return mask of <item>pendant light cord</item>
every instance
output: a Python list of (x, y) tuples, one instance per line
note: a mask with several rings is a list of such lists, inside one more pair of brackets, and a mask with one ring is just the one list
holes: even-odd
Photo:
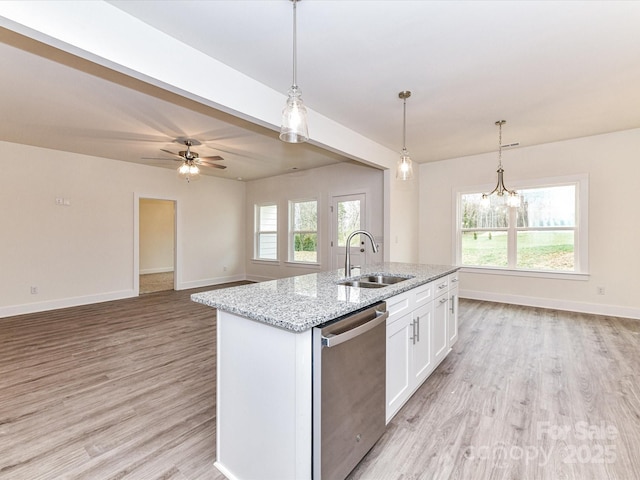
[(293, 84), (293, 88), (297, 88), (297, 27), (296, 16), (297, 18), (296, 12), (297, 0), (293, 0)]
[(403, 150), (406, 150), (406, 96), (403, 100)]

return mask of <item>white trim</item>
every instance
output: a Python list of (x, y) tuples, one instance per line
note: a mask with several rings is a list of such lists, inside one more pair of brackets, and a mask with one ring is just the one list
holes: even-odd
[(246, 280), (246, 276), (243, 274), (237, 274), (228, 276), (197, 280), (186, 282), (182, 282), (177, 286), (176, 290), (183, 290), (195, 288), (205, 287), (217, 285), (227, 283)]
[(322, 264), (315, 262), (301, 262), (287, 261), (283, 263), (289, 267), (302, 268), (308, 268), (316, 270), (321, 268)]
[(140, 275), (150, 274), (174, 272), (174, 268), (172, 267), (161, 267), (159, 268), (153, 268), (141, 270), (139, 272)]
[(460, 298), (495, 302), (535, 307), (592, 314), (613, 316), (640, 320), (640, 308), (629, 307), (581, 302), (566, 300), (561, 300), (521, 295), (514, 295), (481, 291), (463, 290), (460, 290)]
[(586, 273), (571, 272), (549, 271), (520, 270), (508, 269), (496, 267), (476, 267), (460, 266), (460, 271), (466, 273), (511, 276), (545, 278), (555, 279), (578, 280), (586, 281), (590, 279), (590, 274)]
[(282, 262), (279, 260), (274, 260), (258, 258), (252, 258), (248, 260), (254, 264), (258, 264), (272, 266), (279, 266)]
[(78, 306), (136, 297), (138, 294), (132, 290), (117, 291), (91, 295), (65, 298), (26, 304), (0, 307), (0, 318), (59, 309)]
[(262, 282), (274, 280), (278, 279), (280, 277), (270, 277), (258, 275), (251, 274), (246, 276), (245, 280), (255, 282)]

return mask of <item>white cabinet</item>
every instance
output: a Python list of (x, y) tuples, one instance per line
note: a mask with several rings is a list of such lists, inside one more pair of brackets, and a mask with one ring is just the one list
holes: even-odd
[(432, 347), (434, 359), (434, 363), (437, 365), (444, 359), (448, 352), (449, 347), (448, 342), (447, 326), (448, 322), (448, 305), (449, 301), (448, 294), (448, 286), (449, 284), (447, 276), (434, 281), (434, 289), (435, 293), (433, 326)]
[(433, 313), (432, 290), (431, 284), (426, 284), (409, 291), (386, 300), (390, 315), (387, 321), (386, 388), (386, 416), (389, 421), (433, 370), (433, 359), (431, 353), (431, 334)]
[(387, 423), (410, 396), (412, 392), (413, 378), (410, 372), (412, 359), (412, 340), (410, 339), (412, 330), (412, 313), (410, 312), (397, 319), (392, 323), (387, 323), (386, 382), (386, 413)]
[(458, 336), (458, 312), (459, 298), (458, 273), (456, 273), (449, 275), (449, 287), (448, 292), (449, 302), (449, 308), (447, 322), (447, 326), (448, 346), (450, 350), (457, 340)]
[(389, 421), (428, 377), (450, 351), (457, 338), (458, 277), (455, 273), (385, 300), (390, 314), (387, 323), (386, 421)]

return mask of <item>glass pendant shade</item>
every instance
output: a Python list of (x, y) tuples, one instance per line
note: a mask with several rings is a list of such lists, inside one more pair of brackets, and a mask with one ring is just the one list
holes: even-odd
[(412, 179), (413, 176), (412, 161), (405, 147), (402, 151), (402, 154), (398, 160), (397, 164), (396, 173), (396, 179), (405, 181)]
[(178, 176), (185, 179), (189, 183), (192, 181), (198, 180), (200, 175), (200, 170), (197, 165), (194, 164), (193, 161), (184, 161), (177, 170)]
[(406, 99), (411, 96), (411, 91), (401, 91), (398, 95), (399, 98), (403, 100), (403, 146), (400, 158), (398, 159), (396, 171), (396, 179), (403, 181), (411, 180), (413, 177), (412, 161), (406, 147)]
[(307, 111), (303, 103), (301, 96), (301, 92), (295, 84), (288, 92), (288, 97), (286, 105), (282, 113), (282, 117), (281, 130), (279, 138), (283, 141), (289, 143), (300, 143), (305, 142), (309, 139), (307, 119)]

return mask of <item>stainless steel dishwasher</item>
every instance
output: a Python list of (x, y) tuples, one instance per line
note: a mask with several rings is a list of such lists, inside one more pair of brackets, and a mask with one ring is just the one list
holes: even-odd
[(343, 480), (360, 461), (382, 435), (385, 429), (386, 336), (386, 302), (381, 302), (363, 310), (338, 319), (313, 329), (313, 480)]

